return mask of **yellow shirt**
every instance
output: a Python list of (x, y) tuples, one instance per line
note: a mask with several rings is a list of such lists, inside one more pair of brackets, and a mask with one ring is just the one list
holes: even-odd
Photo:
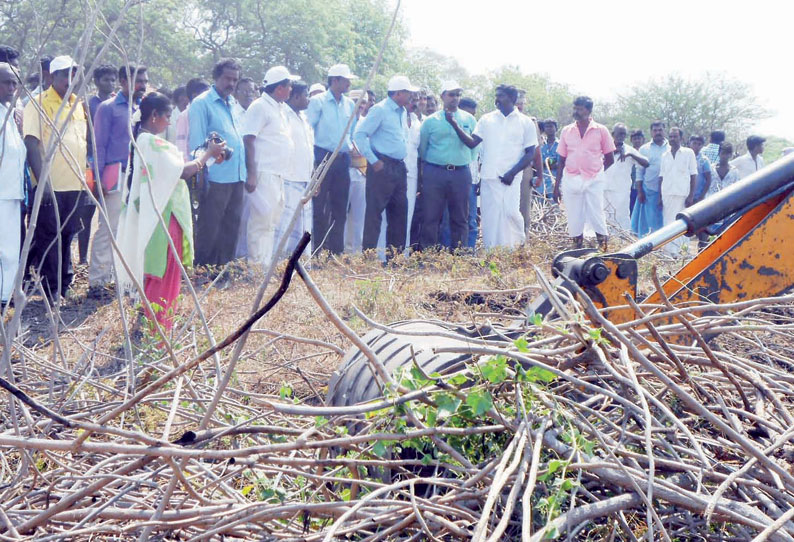
[[(56, 150), (50, 172), (52, 186), (55, 191), (71, 191), (82, 190), (84, 185), (81, 179), (85, 177), (87, 152), (86, 143), (87, 123), (84, 107), (79, 103), (63, 133), (62, 141)], [(25, 105), (23, 121), (23, 135), (36, 137), (40, 142), (40, 151), (43, 159), (50, 140), (52, 128), (49, 122), (39, 112), (37, 106), (39, 104), (43, 112), (55, 125), (59, 131), (76, 99), (74, 95), (70, 96), (68, 105), (65, 105), (58, 118), (54, 118), (61, 105), (62, 99), (54, 89), (51, 87)]]

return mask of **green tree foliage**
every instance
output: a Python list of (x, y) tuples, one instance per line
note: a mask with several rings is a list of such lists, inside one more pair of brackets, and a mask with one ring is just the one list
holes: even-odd
[(750, 85), (734, 79), (723, 73), (706, 73), (699, 77), (689, 78), (676, 74), (633, 86), (618, 96), (610, 111), (609, 118), (604, 119), (609, 123), (618, 121), (623, 122), (633, 128), (647, 129), (651, 121), (657, 119), (665, 120), (668, 127), (677, 126), (683, 129), (686, 137), (693, 134), (707, 135), (714, 130), (724, 130), (729, 140), (737, 142), (745, 138), (751, 126), (771, 114), (761, 106)]
[(766, 136), (766, 141), (764, 147), (765, 149), (763, 155), (765, 162), (768, 164), (778, 159), (782, 156), (782, 150), (787, 147), (794, 147), (794, 142), (793, 142), (782, 137), (774, 136)]

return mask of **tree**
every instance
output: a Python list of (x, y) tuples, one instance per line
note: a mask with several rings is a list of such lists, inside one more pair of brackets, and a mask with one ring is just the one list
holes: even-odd
[(545, 118), (556, 118), (561, 124), (570, 121), (572, 94), (567, 86), (554, 82), (547, 76), (543, 74), (523, 74), (517, 66), (505, 66), (483, 77), (481, 76), (470, 78), (468, 87), (479, 101), (478, 113), (486, 113), (495, 109), (495, 88), (500, 84), (509, 84), (526, 91), (526, 113), (541, 120)]
[(739, 141), (745, 138), (751, 126), (771, 114), (761, 106), (750, 85), (734, 79), (723, 73), (706, 73), (699, 77), (686, 78), (679, 74), (675, 74), (631, 87), (627, 92), (618, 95), (609, 121), (622, 121), (632, 128), (647, 128), (652, 120), (659, 119), (665, 121), (668, 127), (677, 126), (683, 129), (686, 135), (699, 134), (707, 138), (712, 130), (724, 130), (730, 141)]
[(778, 159), (782, 156), (782, 149), (789, 147), (794, 147), (794, 142), (788, 140), (782, 137), (774, 136), (766, 136), (765, 149), (763, 155), (765, 162), (768, 164)]

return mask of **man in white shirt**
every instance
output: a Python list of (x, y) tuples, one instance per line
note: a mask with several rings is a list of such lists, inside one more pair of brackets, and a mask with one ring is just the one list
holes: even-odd
[(293, 145), (289, 161), (289, 167), (284, 182), (285, 204), (280, 223), (275, 236), (276, 246), (287, 229), (297, 208), (302, 207), (299, 216), (289, 235), (284, 254), (290, 254), (294, 249), (304, 231), (312, 232), (312, 203), (310, 198), (304, 205), (300, 205), (311, 179), (314, 159), (313, 150), (314, 143), (313, 132), (303, 112), (308, 106), (309, 100), (307, 84), (300, 82), (295, 82), (292, 86), (290, 96), (287, 102), (288, 109), (287, 120)]
[(536, 126), (529, 117), (519, 112), (515, 107), (518, 95), (517, 89), (510, 85), (498, 85), (495, 95), (496, 110), (481, 117), (470, 137), (462, 131), (458, 132), (460, 139), (472, 149), (482, 142), (481, 189), (481, 224), (484, 247), (491, 248), (498, 246), (515, 247), (525, 243), (524, 220), (520, 211), (520, 178), (515, 179), (533, 160), (535, 148), (538, 144)]
[(748, 152), (741, 156), (731, 161), (730, 165), (736, 168), (738, 172), (740, 180), (763, 168), (765, 165), (762, 155), (764, 151), (764, 146), (765, 138), (758, 136), (752, 135), (747, 138), (746, 143)]
[(284, 205), (284, 189), (283, 182), (290, 169), (290, 159), (293, 147), (287, 116), (290, 112), (285, 102), (290, 95), (293, 80), (299, 79), (282, 66), (276, 66), (267, 70), (263, 83), (265, 92), (246, 111), (242, 124), (242, 132), (246, 155), (247, 179), (245, 185), (250, 211), (247, 232), (249, 260), (261, 265), (266, 269), (270, 264), (274, 247), (275, 229), (279, 223)]
[(613, 229), (617, 228), (621, 230), (630, 231), (631, 227), (630, 206), (631, 189), (633, 182), (631, 177), (633, 166), (648, 167), (649, 161), (630, 145), (624, 145), (628, 130), (625, 124), (618, 123), (613, 126), (612, 135), (616, 149), (614, 153), (614, 164), (606, 170), (606, 186), (604, 190), (604, 208), (608, 226)]
[[(693, 203), (698, 170), (696, 154), (690, 149), (681, 146), (683, 134), (680, 128), (672, 127), (668, 133), (669, 150), (663, 154), (660, 167), (660, 187), (664, 226), (674, 222), (678, 213)], [(673, 256), (679, 256), (686, 238), (680, 237), (666, 246), (665, 250)]]
[(26, 156), (26, 148), (19, 130), (12, 104), (19, 82), (19, 78), (13, 67), (7, 63), (0, 63), (0, 120), (3, 124), (0, 130), (0, 229), (3, 233), (0, 237), (0, 300), (4, 304), (11, 299), (13, 287), (19, 267), (21, 239), (21, 207), (24, 196), (24, 171)]

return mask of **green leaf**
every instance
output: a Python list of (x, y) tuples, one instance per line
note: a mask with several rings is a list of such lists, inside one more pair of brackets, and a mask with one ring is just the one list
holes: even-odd
[(541, 314), (533, 313), (534, 314), (530, 315), (529, 320), (533, 325), (537, 326), (541, 326), (543, 322), (543, 317)]
[(486, 389), (482, 391), (474, 391), (469, 394), (466, 399), (466, 404), (472, 409), (475, 416), (480, 416), (490, 410), (493, 406), (493, 399), (491, 395)]
[(280, 398), (283, 400), (287, 398), (292, 396), (293, 391), (291, 387), (287, 384), (285, 382), (281, 387), (279, 391)]
[(514, 344), (519, 351), (520, 352), (525, 353), (529, 351), (529, 344), (527, 340), (523, 337), (519, 337), (521, 338), (514, 340)]
[(241, 494), (244, 496), (248, 496), (254, 488), (255, 486), (252, 484), (251, 484), (244, 486), (241, 490)]
[(454, 396), (450, 394), (443, 393), (437, 395), (434, 399), (438, 407), (439, 412), (446, 412), (450, 414), (454, 414), (457, 410), (461, 403), (461, 400)]
[(389, 448), (391, 446), (387, 446), (387, 441), (378, 440), (374, 445), (372, 449), (373, 453), (379, 457), (384, 458), (388, 456)]
[(459, 386), (465, 384), (468, 380), (466, 376), (462, 374), (457, 374), (449, 379), (448, 382), (450, 385)]
[(319, 429), (320, 428), (321, 428), (329, 422), (330, 421), (326, 418), (322, 416), (316, 416), (315, 419), (315, 427)]
[(548, 383), (552, 382), (557, 378), (555, 374), (549, 370), (538, 366), (533, 366), (525, 372), (525, 377), (526, 381), (531, 382), (539, 382)]
[(504, 356), (500, 355), (487, 361), (481, 368), (483, 375), (489, 382), (496, 384), (506, 381), (507, 376), (507, 360)]
[(422, 455), (421, 463), (426, 466), (427, 466), (433, 463), (434, 459), (431, 455), (427, 454)]

